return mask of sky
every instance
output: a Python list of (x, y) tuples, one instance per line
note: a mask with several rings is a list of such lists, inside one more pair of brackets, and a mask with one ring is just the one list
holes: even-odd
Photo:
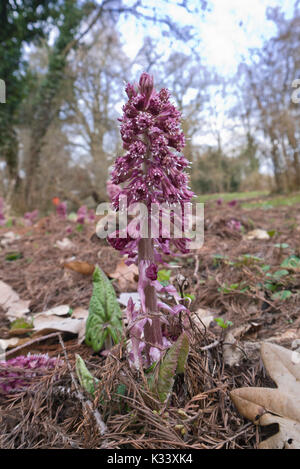
[[(216, 72), (225, 78), (232, 76), (236, 73), (239, 63), (249, 57), (249, 48), (260, 48), (265, 40), (273, 36), (276, 32), (276, 28), (273, 22), (266, 18), (267, 7), (280, 7), (288, 18), (293, 15), (294, 0), (208, 0), (209, 11), (189, 14), (185, 9), (175, 6), (176, 0), (169, 0), (171, 6), (167, 7), (165, 2), (160, 2), (156, 0), (146, 0), (147, 6), (155, 5), (159, 10), (159, 4), (163, 8), (162, 12), (169, 15), (173, 20), (184, 26), (190, 25), (194, 27), (197, 35), (196, 42), (196, 48), (204, 65), (216, 70)], [(119, 23), (120, 31), (123, 37), (125, 53), (133, 60), (142, 46), (143, 38), (147, 35), (159, 39), (158, 46), (161, 52), (165, 50), (166, 56), (174, 46), (171, 38), (161, 38), (162, 27), (147, 23), (146, 27), (139, 21), (130, 16)], [(227, 105), (220, 96), (214, 96), (216, 115), (213, 119), (213, 126), (219, 128), (223, 145), (231, 145), (232, 135), (228, 128), (226, 108)], [(204, 132), (201, 136), (201, 129), (194, 142), (203, 145), (216, 145), (216, 138), (214, 132)], [(176, 43), (176, 47), (189, 54), (189, 49), (186, 44)], [(270, 172), (268, 166), (264, 164), (261, 168), (262, 172), (266, 173)], [(137, 75), (141, 72), (140, 65), (132, 72)], [(199, 0), (193, 0), (190, 4), (199, 6)]]
[[(200, 13), (192, 14), (187, 13), (183, 8), (176, 7), (172, 0), (168, 9), (165, 3), (152, 0), (147, 0), (146, 5), (163, 5), (163, 11), (168, 14), (174, 20), (186, 26), (191, 24), (196, 30), (199, 38), (198, 51), (206, 64), (215, 68), (220, 74), (229, 75), (234, 73), (238, 64), (243, 57), (247, 58), (249, 47), (260, 47), (265, 39), (272, 36), (275, 32), (274, 24), (266, 19), (266, 8), (280, 6), (288, 17), (292, 15), (294, 0), (209, 0), (209, 11), (204, 16)], [(144, 35), (160, 36), (160, 26), (149, 25), (145, 28), (141, 23), (133, 18), (126, 18), (119, 24), (123, 38), (125, 52), (133, 60), (142, 44)], [(168, 39), (160, 41), (160, 48), (169, 47)], [(198, 5), (200, 1), (194, 0), (194, 5)], [(185, 45), (180, 46), (184, 49)]]

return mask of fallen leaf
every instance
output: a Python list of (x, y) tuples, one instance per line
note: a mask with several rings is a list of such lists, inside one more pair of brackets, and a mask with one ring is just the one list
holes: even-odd
[(237, 340), (234, 336), (231, 331), (227, 331), (227, 332), (224, 338), (223, 349), (223, 359), (225, 364), (229, 366), (235, 366), (239, 365), (241, 360), (243, 356), (243, 353), (240, 347), (237, 347)]
[(2, 235), (2, 238), (0, 244), (4, 247), (5, 247), (20, 239), (20, 235), (13, 233), (15, 232), (10, 231)]
[(19, 341), (19, 339), (15, 337), (14, 338), (6, 339), (0, 339), (0, 360), (6, 359), (5, 358), (5, 353), (4, 353), (9, 347), (13, 347), (17, 345)]
[(77, 307), (73, 310), (72, 314), (72, 318), (79, 319), (84, 319), (86, 318), (88, 314), (88, 310), (84, 308), (81, 307)]
[[(212, 312), (208, 310), (200, 308), (195, 312), (192, 312), (190, 316), (191, 319), (196, 325), (200, 330), (204, 330), (204, 329), (209, 327), (209, 326), (213, 321), (214, 320), (214, 316)], [(190, 324), (190, 323), (187, 319), (187, 328), (189, 328)]]
[(266, 338), (266, 342), (270, 342), (275, 343), (273, 342), (280, 344), (281, 342), (288, 341), (292, 341), (300, 338), (300, 332), (296, 329), (289, 329), (276, 336), (273, 336), (267, 339)]
[(238, 410), (241, 414), (255, 423), (264, 426), (270, 425), (275, 423), (279, 425), (279, 431), (259, 444), (259, 449), (280, 449), (285, 448), (300, 449), (300, 354), (277, 345), (264, 342), (261, 346), (261, 356), (266, 369), (268, 373), (273, 380), (277, 384), (278, 388), (274, 389), (270, 388), (253, 388), (249, 387), (233, 390), (230, 395)]
[(26, 301), (27, 300), (21, 300), (19, 296), (9, 285), (4, 282), (0, 281), (0, 305), (4, 310), (9, 320), (12, 321), (23, 316), (25, 314), (29, 312), (29, 308), (30, 300)]
[(260, 229), (256, 229), (252, 231), (251, 231), (246, 234), (245, 239), (250, 240), (255, 240), (253, 239), (262, 240), (268, 240), (270, 239), (270, 235), (267, 232), (267, 231)]
[[(259, 329), (260, 325), (254, 322), (243, 324), (233, 329), (229, 329), (225, 334), (223, 346), (223, 355), (224, 363), (229, 366), (235, 366), (239, 365), (241, 361), (245, 356), (245, 350), (244, 350), (246, 342), (238, 343), (243, 338), (249, 336), (255, 336), (258, 329)], [(247, 342), (248, 347), (250, 343)]]
[(124, 259), (121, 259), (118, 263), (116, 269), (113, 273), (108, 273), (109, 278), (117, 279), (121, 290), (128, 290), (130, 285), (131, 286), (136, 286), (136, 284), (138, 273), (138, 268), (134, 263), (129, 266), (126, 264)]
[(65, 263), (64, 266), (66, 268), (84, 275), (92, 275), (95, 269), (95, 265), (89, 264), (88, 262), (78, 261), (73, 261), (71, 262)]
[(128, 292), (124, 292), (122, 293), (121, 293), (119, 298), (118, 300), (122, 305), (127, 307), (128, 302), (131, 297), (137, 309), (140, 307), (140, 297), (138, 292), (126, 293)]
[(81, 307), (78, 307), (74, 309), (72, 313), (72, 318), (75, 319), (82, 320), (82, 326), (79, 331), (78, 334), (78, 343), (82, 343), (85, 339), (86, 326), (86, 322), (89, 312), (88, 310)]
[(63, 240), (58, 240), (55, 245), (57, 247), (61, 250), (68, 250), (73, 249), (75, 248), (75, 244), (69, 239), (67, 238), (63, 238)]
[(61, 306), (54, 307), (46, 311), (39, 313), (38, 312), (35, 316), (35, 318), (39, 316), (39, 315), (48, 316), (55, 315), (60, 316), (64, 316), (68, 314), (70, 310), (70, 309), (69, 305), (59, 305)]
[(88, 310), (81, 308), (74, 309), (71, 316), (63, 317), (61, 316), (68, 314), (70, 310), (69, 305), (62, 305), (45, 312), (36, 314), (33, 319), (34, 332), (33, 337), (38, 333), (43, 332), (44, 335), (54, 331), (59, 331), (72, 333), (78, 336), (78, 342), (81, 343), (84, 339), (86, 322), (88, 315)]

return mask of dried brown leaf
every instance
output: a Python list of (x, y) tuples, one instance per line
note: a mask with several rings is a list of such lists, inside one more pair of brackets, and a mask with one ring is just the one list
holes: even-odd
[(230, 395), (237, 408), (241, 414), (255, 423), (264, 426), (276, 423), (279, 425), (279, 432), (262, 442), (258, 447), (266, 449), (293, 448), (300, 449), (300, 355), (285, 348), (274, 344), (267, 343), (263, 343), (261, 347), (261, 355), (265, 366), (270, 376), (278, 386), (278, 389), (266, 388), (240, 388), (232, 391)]

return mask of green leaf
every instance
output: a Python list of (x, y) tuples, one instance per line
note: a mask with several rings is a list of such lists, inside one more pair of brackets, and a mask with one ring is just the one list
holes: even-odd
[(113, 286), (102, 270), (97, 265), (93, 274), (93, 291), (89, 307), (89, 314), (86, 325), (86, 343), (90, 346), (97, 352), (102, 348), (107, 338), (111, 338), (115, 344), (121, 341), (122, 329), (122, 314)]
[(277, 231), (275, 229), (271, 230), (267, 231), (267, 232), (270, 237), (271, 238), (272, 238), (276, 235)]
[(14, 220), (10, 219), (6, 222), (5, 226), (8, 228), (12, 227), (13, 223), (13, 221)]
[(117, 388), (116, 393), (121, 395), (124, 396), (125, 396), (125, 395), (127, 388), (125, 384), (119, 384)]
[(292, 255), (284, 260), (281, 265), (281, 267), (292, 270), (297, 270), (297, 272), (300, 268), (300, 258), (294, 255)]
[(98, 379), (93, 377), (89, 370), (87, 368), (84, 361), (81, 357), (81, 356), (77, 354), (75, 355), (76, 359), (76, 373), (79, 381), (82, 387), (88, 392), (93, 395), (94, 395), (96, 385), (100, 382), (99, 381)]
[(280, 270), (276, 271), (273, 275), (273, 278), (274, 276), (277, 280), (278, 279), (284, 276), (289, 275), (289, 271), (285, 270)]
[(196, 300), (195, 299), (195, 295), (191, 294), (186, 294), (185, 293), (184, 298), (190, 299), (192, 301)]
[(18, 318), (12, 322), (10, 326), (10, 330), (23, 329), (30, 329), (34, 327), (32, 320), (31, 322), (27, 321), (23, 318)]
[(184, 371), (189, 349), (189, 342), (188, 337), (184, 332), (172, 346), (171, 346), (157, 366), (153, 373), (148, 380), (150, 390), (156, 394), (161, 402), (165, 402), (172, 391), (175, 379), (176, 373), (183, 373)]
[(84, 227), (84, 225), (82, 224), (78, 224), (76, 227), (76, 231), (81, 232), (83, 231)]
[(281, 249), (285, 249), (289, 247), (289, 244), (285, 243), (278, 243), (274, 245), (275, 247)]
[(234, 324), (232, 322), (228, 320), (225, 322), (223, 318), (215, 318), (214, 320), (218, 325), (224, 329), (226, 329), (231, 326)]
[(170, 282), (171, 270), (161, 269), (163, 270), (159, 270), (157, 275), (157, 279), (163, 286), (167, 286), (169, 283)]
[(8, 261), (14, 261), (19, 259), (23, 257), (22, 253), (18, 252), (13, 252), (8, 254), (7, 254), (5, 258)]
[(285, 290), (278, 292), (272, 295), (272, 299), (275, 300), (277, 300), (278, 299), (283, 301), (291, 297), (292, 296), (292, 292), (288, 290)]
[(272, 283), (268, 283), (268, 282), (264, 284), (265, 289), (270, 290), (273, 292), (276, 291), (277, 287), (277, 285)]
[(216, 267), (220, 265), (221, 263), (222, 262), (227, 263), (229, 261), (228, 256), (220, 254), (216, 254), (214, 255), (213, 256), (213, 266)]

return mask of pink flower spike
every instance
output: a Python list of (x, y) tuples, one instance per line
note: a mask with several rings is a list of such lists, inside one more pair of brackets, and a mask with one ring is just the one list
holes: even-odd
[(47, 372), (63, 364), (63, 361), (57, 358), (49, 358), (48, 355), (32, 355), (28, 354), (27, 356), (19, 356), (6, 361), (0, 361), (0, 393), (6, 394), (14, 392), (18, 392), (24, 389), (30, 385), (35, 377), (41, 376)]
[[(127, 255), (126, 264), (134, 262), (138, 264), (139, 272), (138, 290), (141, 304), (139, 311), (135, 310), (132, 302), (128, 302), (127, 310), (128, 328), (132, 344), (130, 358), (138, 367), (147, 366), (160, 358), (162, 350), (171, 344), (163, 342), (162, 323), (168, 324), (168, 315), (175, 315), (187, 309), (178, 302), (182, 299), (173, 285), (163, 286), (157, 281), (158, 263), (166, 265), (161, 253), (170, 255), (172, 246), (182, 253), (188, 253), (190, 240), (182, 234), (185, 223), (185, 204), (190, 203), (194, 195), (188, 185), (188, 176), (184, 170), (190, 165), (186, 158), (180, 153), (185, 145), (185, 139), (181, 127), (181, 114), (170, 100), (170, 94), (167, 89), (155, 90), (153, 77), (143, 72), (137, 84), (127, 84), (126, 89), (128, 100), (123, 107), (120, 129), (125, 155), (117, 157), (111, 175), (111, 179), (107, 184), (107, 190), (115, 211), (123, 211), (122, 200), (126, 199), (126, 208), (132, 210), (137, 202), (143, 204), (146, 214), (140, 219), (131, 220), (124, 231), (123, 228), (108, 236), (108, 241), (114, 248)], [(171, 308), (159, 299), (159, 294), (171, 295), (177, 304)], [(168, 218), (169, 210), (164, 208), (174, 205), (180, 209), (174, 212), (169, 221), (171, 226), (168, 230), (163, 211)], [(177, 235), (172, 237), (173, 231)], [(147, 231), (141, 228), (147, 227)]]
[(77, 223), (82, 224), (84, 224), (87, 216), (87, 207), (84, 205), (80, 207), (77, 212)]
[(67, 215), (67, 206), (66, 202), (60, 202), (56, 207), (56, 213), (61, 219), (65, 219)]
[(234, 200), (228, 202), (228, 206), (231, 207), (235, 207), (237, 204), (237, 200), (234, 199)]
[(27, 225), (33, 225), (33, 224), (36, 220), (38, 216), (39, 211), (37, 209), (31, 212), (26, 212), (24, 215), (24, 220), (26, 221)]

